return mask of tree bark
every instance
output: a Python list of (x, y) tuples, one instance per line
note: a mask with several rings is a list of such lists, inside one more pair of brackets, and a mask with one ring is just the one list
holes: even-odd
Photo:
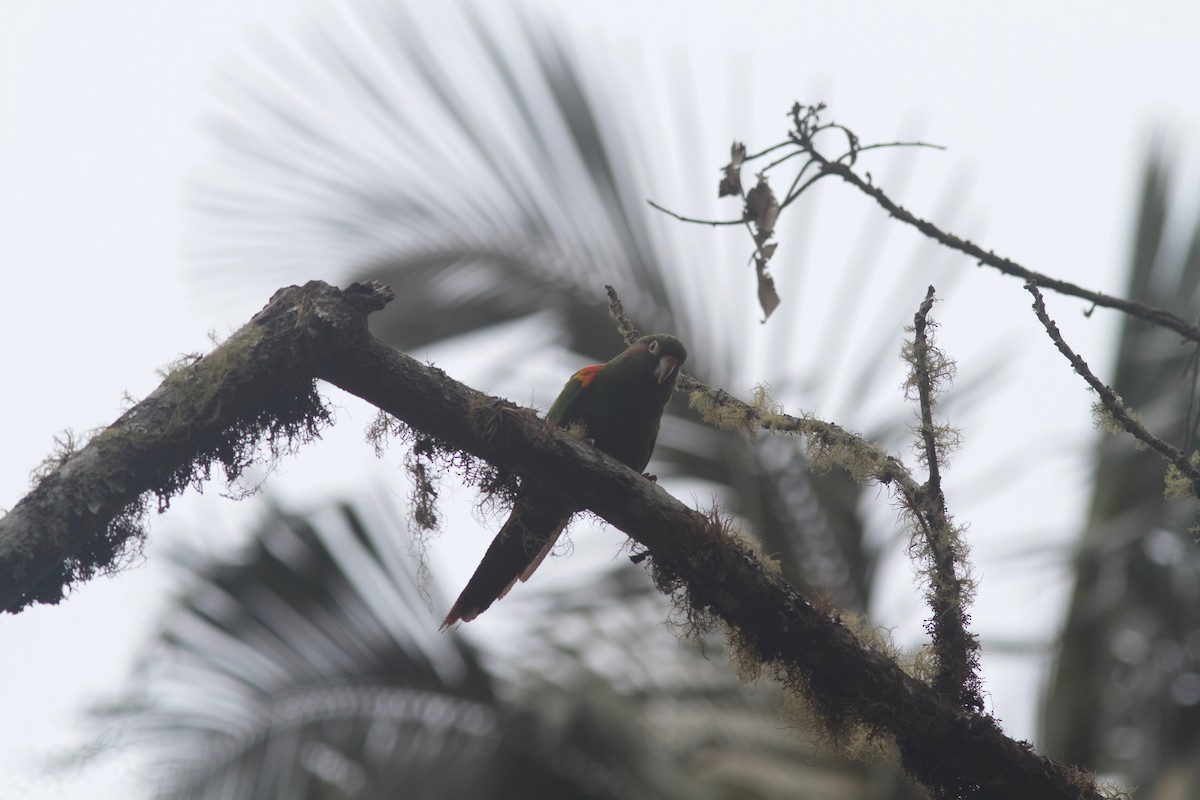
[(715, 520), (685, 506), (656, 485), (578, 439), (543, 422), (530, 411), (476, 391), (382, 343), (368, 332), (366, 317), (392, 299), (392, 291), (379, 283), (355, 284), (342, 291), (319, 281), (278, 291), (264, 310), (210, 355), (171, 374), (158, 389), (47, 476), (0, 523), (0, 605), (14, 611), (33, 601), (57, 601), (68, 579), (89, 577), (77, 566), (98, 539), (107, 553), (120, 543), (112, 525), (152, 493), (162, 506), (170, 496), (205, 474), (215, 460), (236, 471), (250, 443), (317, 431), (324, 409), (309, 398), (315, 378), (323, 379), (367, 400), (450, 451), (460, 451), (567, 495), (643, 545), (660, 588), (674, 591), (695, 618), (720, 618), (774, 675), (807, 699), (833, 725), (862, 723), (896, 740), (904, 768), (939, 798), (1101, 798), (1090, 776), (1037, 755), (1028, 744), (1006, 738), (993, 718), (957, 706), (899, 668), (890, 658), (863, 645), (839, 622), (810, 605)]

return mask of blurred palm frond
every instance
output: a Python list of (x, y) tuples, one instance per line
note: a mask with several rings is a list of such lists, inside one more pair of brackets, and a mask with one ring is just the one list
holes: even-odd
[(530, 624), (479, 654), (454, 632), (438, 633), (434, 616), (417, 597), (417, 576), (398, 552), (405, 549), (398, 516), (379, 501), (355, 506), (342, 504), (300, 515), (272, 509), (241, 555), (217, 558), (180, 550), (173, 559), (184, 588), (124, 697), (98, 712), (147, 747), (159, 769), (159, 796), (167, 798), (293, 797), (415, 797), (696, 798), (867, 798), (873, 769), (838, 759), (778, 723), (781, 692), (773, 685), (745, 686), (731, 672), (721, 640), (680, 642), (663, 626), (645, 624), (668, 613), (667, 603), (640, 569), (628, 564), (566, 590), (526, 596), (515, 611)]
[(498, 751), (501, 727), (490, 682), (471, 650), (456, 636), (440, 636), (430, 622), (401, 541), (394, 536), (399, 521), (343, 505), (301, 517), (273, 509), (241, 558), (224, 561), (180, 549), (172, 560), (184, 586), (157, 639), (140, 660), (128, 696), (104, 712), (124, 719), (127, 729), (148, 748), (161, 773), (164, 797), (315, 797), (332, 787), (346, 796), (371, 796), (410, 784), (448, 786), (466, 794), (487, 777), (488, 756)]
[[(901, 281), (900, 271), (882, 276), (885, 229), (868, 230), (850, 267), (808, 277), (839, 285), (849, 303), (828, 326), (783, 307), (762, 337), (748, 270), (726, 269), (712, 245), (683, 244), (678, 225), (648, 210), (645, 198), (663, 195), (664, 159), (700, 148), (694, 138), (674, 143), (653, 127), (655, 105), (642, 76), (623, 72), (619, 63), (589, 61), (589, 52), (538, 18), (477, 5), (369, 5), (328, 18), (300, 42), (271, 38), (260, 45), (253, 75), (230, 81), (215, 131), (219, 151), (198, 192), (207, 238), (197, 254), (206, 276), (227, 286), (253, 264), (255, 280), (376, 278), (395, 288), (397, 299), (371, 321), (377, 334), (404, 349), (421, 350), (454, 340), (490, 341), (493, 391), (527, 392), (534, 344), (570, 360), (604, 361), (622, 346), (607, 315), (604, 284), (617, 286), (633, 319), (646, 330), (675, 332), (690, 345), (689, 372), (732, 389), (770, 381), (778, 402), (803, 406), (818, 388), (859, 412), (871, 394), (892, 395), (899, 375), (878, 367), (912, 312), (888, 301), (865, 342), (855, 321), (870, 314), (853, 303), (866, 283)], [(894, 769), (835, 761), (777, 722), (775, 690), (739, 686), (719, 644), (681, 645), (657, 623), (670, 611), (633, 566), (608, 570), (568, 592), (515, 595), (505, 603), (528, 604), (527, 623), (501, 646), (477, 652), (453, 635), (431, 638), (429, 615), (400, 584), (414, 580), (395, 559), (394, 520), (346, 506), (301, 517), (276, 512), (244, 564), (189, 563), (193, 588), (164, 628), (134, 696), (121, 706), (161, 750), (178, 796), (262, 796), (286, 786), (288, 796), (376, 796), (401, 785), (424, 796), (571, 797), (901, 797), (913, 794)], [(867, 609), (879, 548), (865, 544), (859, 488), (842, 475), (809, 475), (801, 442), (779, 439), (758, 441), (702, 426), (677, 398), (664, 418), (654, 469), (710, 487), (781, 562), (787, 579), (848, 609)], [(424, 731), (425, 718), (372, 719), (373, 707), (434, 709), (450, 726), (442, 735)], [(908, 420), (862, 420), (892, 445), (906, 436)], [(928, 264), (933, 247), (922, 244), (904, 274)], [(540, 332), (534, 341), (501, 335), (515, 324)], [(543, 397), (559, 388), (548, 376), (537, 389)], [(858, 346), (875, 356), (848, 358)]]
[[(779, 336), (751, 337), (759, 325), (745, 275), (720, 267), (711, 248), (699, 258), (683, 258), (673, 246), (679, 227), (646, 207), (663, 173), (655, 150), (676, 151), (653, 132), (640, 128), (634, 107), (650, 102), (643, 87), (609, 69), (598, 84), (579, 49), (545, 23), (517, 13), (508, 17), (454, 4), (433, 15), (399, 4), (362, 11), (323, 25), (319, 35), (299, 46), (272, 45), (253, 79), (238, 81), (217, 126), (223, 149), (200, 194), (211, 244), (199, 254), (206, 273), (217, 277), (254, 262), (268, 275), (335, 272), (382, 280), (397, 290), (397, 300), (373, 318), (374, 332), (403, 349), (419, 349), (534, 316), (549, 326), (543, 339), (591, 361), (604, 361), (622, 347), (608, 314), (604, 284), (617, 286), (633, 319), (646, 330), (671, 330), (690, 345), (689, 370), (708, 383), (737, 387), (765, 381), (779, 387), (777, 401), (799, 403), (824, 359), (819, 349), (778, 345), (816, 337), (781, 312)], [(803, 446), (793, 440), (748, 447), (743, 436), (698, 427), (679, 398), (670, 407), (656, 456), (660, 469), (726, 486), (728, 501), (798, 585), (819, 588), (850, 608), (867, 607), (872, 556), (863, 548), (858, 489), (840, 475), (803, 477)], [(851, 403), (873, 393), (894, 394), (892, 376), (867, 360), (846, 376)], [(524, 364), (531, 342), (518, 341), (492, 357), (507, 364)], [(905, 423), (894, 419), (883, 430), (897, 440), (907, 434)], [(897, 347), (894, 335), (866, 345), (876, 353)], [(910, 312), (889, 304), (897, 335)], [(497, 376), (502, 391), (517, 373), (510, 369)], [(869, 283), (866, 254), (863, 273), (844, 285)]]
[[(1164, 464), (1155, 453), (1135, 448), (1128, 436), (1105, 436), (1097, 444), (1094, 493), (1076, 562), (1076, 583), (1044, 712), (1045, 739), (1049, 750), (1065, 760), (1117, 775), (1148, 793), (1173, 768), (1191, 762), (1200, 736), (1200, 554), (1195, 545), (1193, 504), (1164, 499)], [(1127, 297), (1192, 318), (1200, 306), (1200, 221), (1180, 220), (1171, 202), (1171, 163), (1156, 149), (1147, 158), (1132, 249)], [(1112, 386), (1154, 434), (1180, 447), (1195, 447), (1197, 348), (1182, 344), (1176, 335), (1126, 316), (1119, 341)], [(1191, 768), (1193, 786), (1200, 786), (1200, 773)], [(1186, 238), (1177, 235), (1182, 224), (1189, 224)]]

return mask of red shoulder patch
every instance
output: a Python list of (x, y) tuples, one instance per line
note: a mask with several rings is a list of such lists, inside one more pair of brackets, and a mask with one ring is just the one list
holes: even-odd
[(602, 367), (602, 365), (590, 365), (579, 370), (572, 376), (572, 380), (577, 382), (583, 387), (588, 387)]

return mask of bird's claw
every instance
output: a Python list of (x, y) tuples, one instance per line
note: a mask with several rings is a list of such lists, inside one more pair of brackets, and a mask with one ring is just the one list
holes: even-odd
[(648, 473), (642, 473), (643, 477), (649, 480), (653, 483), (657, 483), (657, 475), (652, 474)]

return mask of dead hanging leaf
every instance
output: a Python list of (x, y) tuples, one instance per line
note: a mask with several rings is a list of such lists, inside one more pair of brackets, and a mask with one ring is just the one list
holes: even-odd
[(781, 300), (776, 291), (774, 282), (767, 269), (767, 264), (776, 251), (777, 243), (769, 241), (773, 236), (780, 207), (765, 177), (759, 174), (757, 185), (746, 195), (743, 219), (750, 224), (756, 247), (754, 257), (758, 286), (758, 297), (760, 305), (764, 312), (764, 323), (780, 304)]
[(754, 237), (755, 243), (761, 247), (773, 234), (780, 207), (765, 177), (760, 174), (758, 183), (746, 196), (744, 214), (743, 218), (753, 226)]
[(746, 148), (744, 144), (736, 141), (731, 145), (731, 162), (723, 167), (723, 176), (719, 184), (718, 197), (731, 196), (741, 196), (743, 192), (740, 177), (740, 169), (746, 158)]
[(756, 258), (756, 269), (758, 284), (758, 299), (761, 307), (764, 312), (764, 323), (782, 302), (776, 291), (773, 279), (767, 271), (765, 259)]

